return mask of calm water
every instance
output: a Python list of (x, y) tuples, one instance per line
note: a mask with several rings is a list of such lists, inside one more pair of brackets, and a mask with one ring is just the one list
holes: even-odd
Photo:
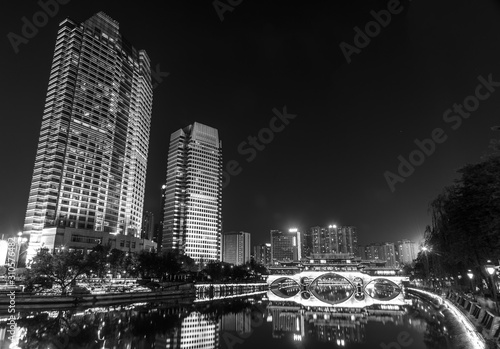
[(195, 349), (210, 348), (244, 349), (273, 348), (357, 348), (361, 349), (387, 348), (391, 349), (406, 348), (448, 348), (446, 327), (441, 314), (429, 304), (417, 299), (407, 299), (405, 305), (375, 305), (365, 308), (310, 307), (289, 301), (275, 301), (266, 293), (244, 299), (235, 298), (212, 301), (196, 301), (160, 303), (141, 303), (109, 307), (36, 312), (18, 311), (17, 328), (13, 341), (9, 339), (5, 317), (0, 324), (0, 348), (191, 348)]

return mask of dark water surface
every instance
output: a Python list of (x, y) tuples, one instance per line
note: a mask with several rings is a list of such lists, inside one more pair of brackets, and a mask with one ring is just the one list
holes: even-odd
[(9, 323), (5, 315), (0, 323), (0, 348), (191, 348), (195, 349), (210, 348), (244, 349), (285, 348), (349, 348), (364, 349), (385, 348), (389, 349), (408, 348), (452, 348), (448, 344), (448, 337), (443, 317), (431, 304), (416, 298), (407, 299), (405, 305), (375, 305), (365, 308), (342, 308), (331, 306), (306, 306), (289, 301), (270, 301), (266, 293), (250, 298), (235, 298), (212, 301), (140, 303), (119, 306), (49, 311), (19, 311), (15, 320), (17, 327), (13, 337), (9, 332)]

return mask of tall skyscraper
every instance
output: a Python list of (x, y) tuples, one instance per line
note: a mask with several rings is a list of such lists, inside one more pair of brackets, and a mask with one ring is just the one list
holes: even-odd
[(291, 229), (287, 232), (283, 232), (279, 230), (270, 230), (271, 242), (271, 254), (272, 264), (276, 264), (282, 261), (297, 261), (301, 259), (301, 233), (296, 229)]
[(221, 261), (222, 203), (222, 146), (217, 129), (196, 122), (171, 134), (168, 156), (165, 195), (165, 201), (163, 226), (162, 250), (168, 250), (177, 249), (194, 259), (198, 263), (213, 260)]
[(272, 264), (271, 255), (271, 243), (264, 243), (266, 244), (258, 245), (254, 246), (254, 258), (256, 262), (265, 266), (269, 266)]
[(236, 265), (241, 265), (250, 262), (250, 246), (251, 240), (250, 233), (244, 232), (231, 232), (225, 233), (222, 237), (222, 261), (228, 263)]
[(136, 49), (121, 36), (118, 22), (101, 12), (80, 24), (68, 19), (60, 23), (52, 64), (24, 226), (24, 234), (29, 236), (28, 260), (34, 256), (41, 246), (55, 251), (60, 247), (73, 244), (75, 248), (86, 248), (103, 241), (103, 237), (118, 233), (139, 239), (141, 229), (152, 104), (152, 92), (150, 60), (145, 51)]

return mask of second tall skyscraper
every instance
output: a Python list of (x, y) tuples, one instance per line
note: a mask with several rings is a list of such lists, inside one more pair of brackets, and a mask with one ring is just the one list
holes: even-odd
[(222, 203), (222, 157), (221, 144), (217, 129), (196, 122), (193, 124), (175, 132), (171, 135), (168, 157), (165, 196), (162, 248), (164, 250), (178, 250), (194, 259), (198, 264), (213, 260), (221, 261)]

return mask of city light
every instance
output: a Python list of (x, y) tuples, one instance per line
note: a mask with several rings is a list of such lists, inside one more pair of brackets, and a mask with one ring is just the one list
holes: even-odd
[(299, 230), (296, 228), (290, 228), (289, 231), (291, 233), (295, 233)]

